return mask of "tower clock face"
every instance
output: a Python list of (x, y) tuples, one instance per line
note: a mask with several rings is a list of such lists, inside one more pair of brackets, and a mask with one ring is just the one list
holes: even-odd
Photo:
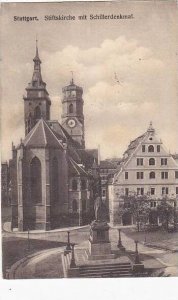
[(74, 128), (76, 124), (76, 121), (73, 119), (69, 119), (67, 122), (67, 123), (70, 128)]

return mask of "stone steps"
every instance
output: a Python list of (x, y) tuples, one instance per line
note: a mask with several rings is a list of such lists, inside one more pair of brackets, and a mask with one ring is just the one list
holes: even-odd
[(119, 264), (115, 264), (99, 265), (81, 266), (79, 267), (80, 273), (80, 277), (90, 278), (93, 277), (93, 278), (98, 277), (132, 277), (132, 271), (131, 264), (129, 263), (121, 263)]

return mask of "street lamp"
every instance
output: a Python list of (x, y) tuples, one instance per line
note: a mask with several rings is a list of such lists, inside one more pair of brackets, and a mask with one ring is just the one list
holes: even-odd
[(30, 232), (29, 227), (28, 225), (27, 232), (27, 250), (29, 253), (30, 249)]
[(67, 251), (71, 251), (71, 247), (70, 238), (70, 231), (67, 231), (68, 236), (67, 239), (68, 240), (67, 243), (66, 249)]
[(72, 256), (71, 257), (70, 268), (75, 268), (76, 266), (75, 260), (74, 249), (75, 244), (73, 244), (75, 243), (71, 244), (72, 248), (72, 253), (71, 251)]
[(140, 262), (138, 250), (138, 242), (136, 239), (135, 244), (135, 264), (140, 264)]
[(122, 245), (121, 236), (121, 229), (118, 229), (119, 234), (119, 238), (117, 246), (119, 249), (124, 251), (125, 249), (126, 248)]

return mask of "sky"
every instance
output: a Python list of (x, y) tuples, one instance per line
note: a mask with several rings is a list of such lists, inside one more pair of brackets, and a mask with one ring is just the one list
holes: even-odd
[[(126, 149), (130, 141), (146, 131), (151, 120), (158, 134), (168, 149), (173, 153), (178, 152), (177, 130), (178, 126), (178, 14), (175, 2), (153, 1), (155, 2), (103, 3), (10, 3), (2, 5), (1, 56), (2, 63), (1, 70), (1, 120), (2, 160), (8, 160), (11, 156), (11, 146), (12, 140), (16, 146), (24, 135), (24, 118), (23, 95), (28, 84), (31, 80), (33, 71), (33, 59), (35, 55), (35, 44), (36, 36), (38, 37), (39, 53), (42, 64), (42, 77), (47, 84), (47, 88), (52, 102), (50, 118), (61, 121), (61, 113), (62, 87), (69, 84), (73, 70), (75, 83), (84, 89), (85, 139), (87, 148), (96, 148), (100, 144), (101, 158), (120, 157)], [(128, 14), (133, 14), (133, 19), (121, 20), (89, 20), (89, 14)], [(75, 21), (44, 21), (44, 15), (70, 15), (77, 17)], [(23, 22), (13, 21), (13, 16), (37, 16), (40, 21), (32, 22)], [(78, 15), (87, 15), (88, 20), (77, 20)]]

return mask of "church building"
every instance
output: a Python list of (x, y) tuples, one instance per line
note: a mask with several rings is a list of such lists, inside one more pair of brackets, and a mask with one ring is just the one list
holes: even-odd
[(149, 217), (149, 222), (155, 224), (155, 225), (159, 223), (159, 219), (157, 216), (157, 207), (163, 199), (168, 200), (173, 207), (178, 201), (178, 165), (176, 161), (163, 144), (161, 139), (157, 135), (156, 131), (153, 127), (151, 122), (147, 131), (143, 134), (132, 141), (130, 143), (127, 149), (124, 153), (123, 158), (114, 176), (110, 181), (108, 186), (109, 194), (109, 203), (110, 221), (112, 225), (131, 225), (135, 223), (134, 217), (129, 208), (130, 206), (129, 199), (147, 199), (151, 210)]
[(12, 191), (12, 229), (17, 227), (19, 231), (24, 231), (30, 229), (35, 229), (48, 230), (62, 226), (82, 225), (90, 222), (93, 218), (93, 203), (96, 191), (98, 154), (97, 149), (85, 149), (84, 123), (83, 104), (83, 89), (75, 84), (72, 78), (69, 85), (63, 88), (62, 111), (62, 125), (57, 121), (50, 120), (50, 113), (51, 101), (41, 74), (41, 62), (38, 51), (38, 47), (36, 45), (36, 54), (34, 60), (34, 69), (32, 79), (26, 88), (26, 94), (23, 99), (24, 105), (25, 138), (19, 142), (21, 143), (16, 147), (12, 144), (12, 150), (13, 156), (10, 162), (11, 185)]

